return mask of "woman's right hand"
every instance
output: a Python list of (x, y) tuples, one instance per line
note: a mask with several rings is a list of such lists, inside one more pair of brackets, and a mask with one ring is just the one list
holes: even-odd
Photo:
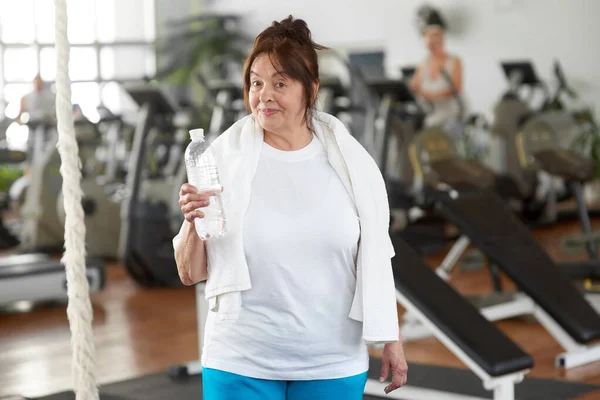
[(179, 194), (179, 204), (182, 212), (185, 218), (188, 222), (193, 222), (195, 218), (204, 218), (204, 213), (199, 208), (207, 207), (210, 203), (210, 198), (219, 192), (214, 190), (209, 190), (198, 192), (198, 189), (194, 186), (188, 183), (184, 183), (181, 187)]

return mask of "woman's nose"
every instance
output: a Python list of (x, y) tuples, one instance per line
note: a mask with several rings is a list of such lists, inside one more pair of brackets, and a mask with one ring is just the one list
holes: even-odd
[(262, 103), (266, 103), (268, 101), (272, 100), (272, 92), (271, 88), (268, 87), (268, 85), (264, 85), (260, 93), (259, 98)]

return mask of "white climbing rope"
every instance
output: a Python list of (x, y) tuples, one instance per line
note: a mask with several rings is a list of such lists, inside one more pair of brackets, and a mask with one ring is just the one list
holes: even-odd
[(71, 96), (71, 84), (69, 76), (69, 55), (70, 49), (67, 33), (67, 9), (66, 0), (55, 0), (55, 33), (57, 62), (56, 91), (56, 109), (58, 133), (58, 148), (61, 160), (62, 190), (65, 212), (65, 251), (61, 261), (66, 269), (68, 300), (67, 312), (71, 333), (73, 388), (76, 400), (98, 400), (99, 396), (95, 378), (95, 348), (92, 328), (93, 312), (89, 295), (89, 286), (86, 274), (86, 264), (84, 211), (81, 204), (82, 192), (80, 185), (81, 172), (73, 118)]

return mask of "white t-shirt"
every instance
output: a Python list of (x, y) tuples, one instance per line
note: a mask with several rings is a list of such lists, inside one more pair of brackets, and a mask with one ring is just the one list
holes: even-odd
[(55, 115), (55, 96), (48, 89), (41, 92), (32, 92), (25, 96), (24, 97), (24, 109), (29, 115), (32, 120), (43, 119), (47, 117), (51, 117)]
[(362, 323), (349, 318), (356, 282), (356, 260), (360, 230), (356, 208), (350, 196), (328, 161), (325, 149), (318, 138), (314, 137), (310, 144), (298, 151), (281, 151), (264, 143), (252, 187), (251, 201), (244, 222), (244, 246), (253, 288), (242, 293), (242, 306), (239, 319), (221, 321), (214, 312), (209, 312), (206, 326), (202, 362), (202, 366), (262, 379), (291, 380), (330, 379), (355, 375), (368, 371), (368, 349), (362, 338)]

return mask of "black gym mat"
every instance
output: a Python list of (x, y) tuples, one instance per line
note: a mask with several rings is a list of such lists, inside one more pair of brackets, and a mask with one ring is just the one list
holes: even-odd
[[(141, 377), (125, 381), (105, 385), (100, 388), (101, 400), (200, 400), (202, 392), (201, 377), (197, 376), (178, 381), (171, 380), (166, 372)], [(473, 396), (492, 399), (492, 393), (483, 389), (481, 380), (468, 370), (417, 364), (409, 364), (408, 382), (412, 386), (418, 386), (429, 389), (442, 390)], [(600, 386), (574, 383), (545, 379), (527, 378), (515, 387), (515, 392), (517, 400), (568, 400), (589, 392), (600, 390)], [(74, 400), (73, 392), (63, 392), (58, 394), (42, 397), (35, 400)], [(372, 360), (371, 369), (369, 373), (370, 377), (374, 379), (378, 378), (380, 363), (376, 360)], [(380, 400), (387, 397), (382, 393), (382, 397), (370, 396), (364, 396), (363, 400)], [(397, 393), (402, 393), (400, 388)]]

